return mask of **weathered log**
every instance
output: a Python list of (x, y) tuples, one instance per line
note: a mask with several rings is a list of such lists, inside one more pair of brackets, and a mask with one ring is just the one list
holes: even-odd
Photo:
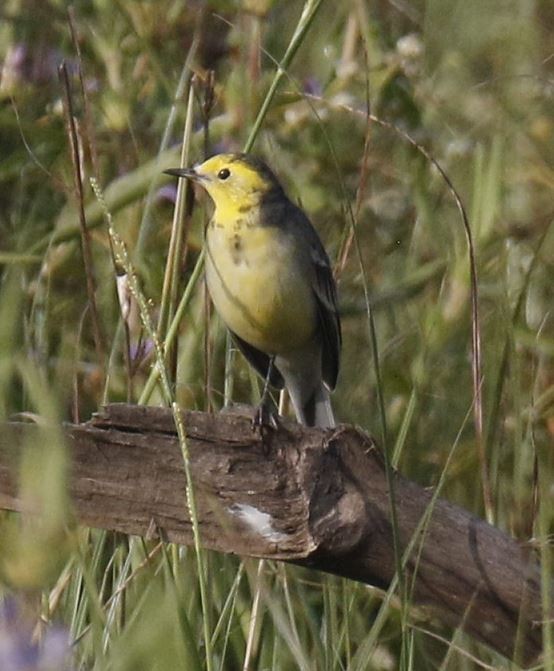
[[(370, 438), (354, 428), (342, 426), (334, 430), (307, 429), (285, 421), (277, 431), (252, 432), (251, 419), (243, 414), (182, 412), (190, 453), (202, 544), (206, 548), (228, 553), (290, 561), (387, 589), (395, 573), (395, 566), (388, 489), (382, 457)], [(431, 505), (433, 493), (395, 473), (395, 491), (400, 543), (403, 553), (417, 534), (406, 563), (408, 583), (413, 586), (412, 600), (449, 625), (457, 626), (511, 659), (518, 640), (518, 656), (526, 666), (537, 660), (541, 650), (541, 596), (540, 567), (531, 553), (507, 535), (460, 508), (439, 498)], [(86, 424), (64, 427), (71, 456), (71, 496), (81, 524), (137, 535), (159, 534), (162, 539), (187, 545), (192, 543), (192, 529), (185, 500), (185, 480), (182, 458), (171, 413), (168, 409), (111, 404)], [(19, 503), (12, 468), (14, 457), (35, 426), (14, 422), (5, 424), (0, 434), (0, 508), (18, 510)]]

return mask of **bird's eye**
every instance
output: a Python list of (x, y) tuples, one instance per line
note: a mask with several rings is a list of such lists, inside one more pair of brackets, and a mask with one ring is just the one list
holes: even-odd
[(220, 180), (226, 180), (230, 175), (230, 170), (226, 168), (222, 168), (218, 173), (218, 175), (217, 175)]

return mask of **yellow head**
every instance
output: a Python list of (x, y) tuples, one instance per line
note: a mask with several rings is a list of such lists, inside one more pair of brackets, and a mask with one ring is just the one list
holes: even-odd
[(259, 204), (262, 198), (270, 193), (282, 193), (281, 186), (272, 172), (263, 161), (247, 154), (218, 154), (197, 165), (190, 169), (172, 169), (164, 172), (177, 176), (188, 178), (200, 184), (208, 193), (214, 202), (216, 210), (229, 211), (243, 211)]

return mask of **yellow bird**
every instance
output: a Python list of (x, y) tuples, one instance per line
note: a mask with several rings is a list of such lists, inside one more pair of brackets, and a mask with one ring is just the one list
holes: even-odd
[(239, 349), (250, 363), (267, 380), (261, 404), (265, 402), (268, 384), (280, 389), (287, 387), (298, 422), (309, 426), (332, 427), (335, 423), (329, 392), (335, 387), (339, 368), (341, 330), (337, 304), (336, 287), (328, 257), (317, 233), (302, 210), (290, 201), (275, 175), (263, 161), (248, 154), (219, 154), (192, 168), (166, 170), (168, 174), (187, 178), (202, 186), (213, 200), (215, 208), (206, 232), (206, 273), (208, 288), (215, 307), (231, 333)]

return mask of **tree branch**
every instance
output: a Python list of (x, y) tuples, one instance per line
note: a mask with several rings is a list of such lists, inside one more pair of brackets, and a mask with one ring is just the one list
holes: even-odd
[[(227, 413), (215, 415), (184, 411), (203, 546), (221, 552), (289, 561), (387, 589), (394, 576), (394, 557), (384, 465), (378, 449), (368, 437), (352, 427), (341, 426), (335, 430), (308, 429), (286, 422), (276, 431), (252, 432), (250, 416)], [(413, 586), (412, 601), (451, 626), (458, 627), (511, 659), (517, 642), (520, 660), (527, 666), (535, 661), (541, 653), (541, 593), (540, 568), (532, 553), (504, 533), (458, 507), (438, 498), (431, 510), (432, 492), (395, 474), (400, 543), (404, 552), (418, 533), (407, 560), (407, 578)], [(72, 464), (70, 491), (79, 520), (85, 525), (140, 535), (159, 535), (162, 539), (187, 545), (192, 543), (192, 530), (185, 502), (185, 482), (182, 459), (170, 410), (124, 404), (107, 406), (87, 424), (65, 426)], [(0, 434), (0, 508), (18, 510), (19, 503), (13, 468), (14, 459), (37, 426), (13, 422), (4, 425)]]

